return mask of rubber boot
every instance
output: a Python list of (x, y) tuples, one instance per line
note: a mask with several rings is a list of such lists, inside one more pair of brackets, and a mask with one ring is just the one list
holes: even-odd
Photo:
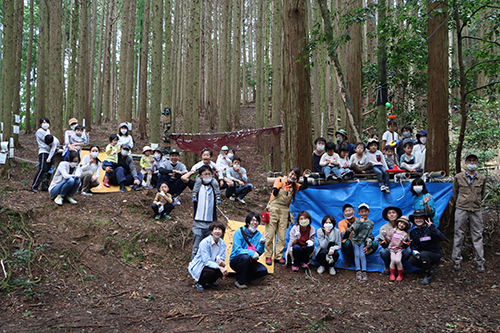
[(398, 276), (396, 280), (397, 281), (402, 281), (403, 279), (403, 272), (402, 268), (400, 271), (398, 268)]
[(396, 277), (395, 276), (395, 268), (390, 268), (390, 279), (391, 281), (395, 281)]

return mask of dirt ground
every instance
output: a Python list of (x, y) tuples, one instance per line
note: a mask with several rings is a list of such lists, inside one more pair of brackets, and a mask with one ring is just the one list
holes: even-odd
[[(59, 208), (45, 192), (33, 193), (29, 191), (35, 171), (34, 165), (14, 160), (14, 168), (9, 178), (0, 182), (0, 258), (9, 258), (11, 277), (8, 287), (1, 271), (0, 316), (0, 332), (41, 332), (53, 330), (72, 332), (200, 332), (204, 331), (291, 332), (301, 331), (358, 332), (500, 332), (500, 249), (498, 237), (499, 215), (493, 206), (485, 212), (486, 273), (476, 274), (474, 260), (465, 261), (462, 272), (454, 272), (450, 258), (450, 238), (442, 244), (443, 259), (431, 286), (421, 286), (419, 274), (407, 274), (401, 283), (390, 282), (388, 276), (370, 272), (368, 283), (356, 283), (354, 271), (338, 269), (335, 276), (317, 274), (314, 267), (311, 279), (304, 272), (294, 273), (282, 266), (276, 266), (275, 273), (241, 291), (234, 287), (234, 277), (230, 276), (222, 281), (220, 289), (197, 292), (193, 280), (187, 270), (191, 249), (192, 206), (189, 189), (181, 195), (182, 205), (173, 211), (171, 220), (161, 222), (154, 220), (150, 207), (155, 190), (88, 196), (75, 195), (78, 205), (65, 204)], [(220, 208), (232, 219), (243, 221), (249, 211), (262, 212), (269, 197), (266, 175), (254, 141), (250, 140), (238, 148), (255, 189), (246, 198), (247, 204), (243, 205), (224, 199)], [(25, 160), (37, 159), (34, 134), (21, 135), (21, 148), (15, 153)], [(92, 141), (104, 147), (115, 125), (105, 124), (92, 131)], [(252, 108), (242, 108), (243, 128), (252, 128)], [(148, 142), (135, 138), (137, 148)], [(470, 238), (466, 249), (471, 250)]]

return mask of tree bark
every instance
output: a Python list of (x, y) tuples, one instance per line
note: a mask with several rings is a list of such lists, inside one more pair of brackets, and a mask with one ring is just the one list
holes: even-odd
[[(387, 12), (387, 5), (386, 0), (380, 0), (378, 6), (378, 51), (377, 55), (378, 69), (378, 73), (379, 89), (385, 86), (388, 90), (387, 83), (387, 43), (386, 39), (384, 35), (386, 31), (387, 20), (386, 16)], [(379, 134), (380, 139), (383, 132), (384, 133), (387, 127), (388, 118), (387, 114), (387, 110), (385, 105), (380, 105), (376, 107), (378, 111), (376, 129)]]
[(221, 51), (221, 57), (220, 80), (221, 83), (220, 94), (219, 123), (218, 130), (222, 132), (229, 131), (231, 130), (230, 115), (230, 75), (231, 53), (231, 43), (230, 39), (231, 35), (231, 0), (222, 0), (222, 23), (223, 25), (221, 33), (222, 34), (221, 43), (222, 48)]
[(114, 16), (114, 12), (115, 0), (111, 0), (109, 3), (109, 7), (106, 19), (106, 30), (104, 43), (104, 47), (103, 54), (104, 52), (103, 63), (103, 118), (104, 121), (109, 121), (111, 118), (111, 105), (110, 101), (111, 93), (110, 91), (111, 85), (110, 62), (111, 54), (110, 46), (113, 33), (113, 27), (116, 23)]
[(150, 142), (160, 144), (160, 119), (161, 109), (162, 87), (162, 69), (163, 47), (163, 0), (152, 0), (152, 10), (153, 14), (152, 18), (153, 26), (152, 49), (152, 65), (151, 88), (150, 128), (150, 132), (149, 134)]
[(139, 90), (138, 102), (139, 114), (139, 130), (140, 138), (142, 139), (147, 137), (147, 131), (146, 127), (147, 119), (147, 107), (148, 103), (147, 84), (148, 82), (147, 77), (149, 46), (150, 22), (150, 0), (144, 0), (144, 7), (142, 33), (140, 56)]
[(98, 73), (97, 76), (97, 89), (96, 96), (95, 119), (95, 124), (100, 125), (102, 121), (102, 101), (104, 85), (103, 82), (103, 73), (102, 64), (104, 45), (105, 44), (104, 37), (106, 28), (104, 24), (107, 19), (108, 15), (107, 13), (109, 9), (109, 2), (105, 2), (103, 5), (103, 10), (101, 20), (101, 29), (99, 40), (99, 54), (97, 64)]
[[(349, 66), (347, 66), (347, 88), (353, 103), (353, 111), (354, 117), (358, 122), (355, 126), (361, 130), (363, 129), (362, 124), (362, 52), (362, 40), (361, 25), (358, 23), (352, 23), (349, 28), (351, 38), (347, 43), (347, 54)], [(348, 8), (353, 11), (362, 7), (362, 3), (361, 0), (351, 0)]]
[(242, 21), (241, 14), (242, 0), (235, 0), (233, 14), (233, 50), (231, 74), (231, 116), (232, 118), (231, 122), (234, 129), (240, 129), (240, 113), (241, 91), (241, 65), (241, 31)]
[[(281, 118), (283, 97), (283, 0), (274, 0), (273, 16), (272, 61), (273, 75), (272, 80), (272, 98), (271, 121), (271, 126), (277, 126), (282, 124)], [(281, 159), (281, 143), (280, 136), (276, 135), (272, 135), (271, 138), (272, 142), (271, 161), (271, 169), (274, 171), (280, 171), (282, 166)]]
[(162, 107), (172, 107), (172, 88), (173, 84), (172, 79), (172, 74), (173, 70), (172, 65), (173, 65), (172, 58), (172, 29), (171, 16), (172, 0), (164, 0), (164, 9), (165, 21), (164, 28), (165, 32), (164, 41), (165, 46), (164, 55), (163, 77), (162, 92)]
[(50, 85), (49, 90), (49, 106), (51, 125), (51, 133), (58, 138), (62, 138), (63, 130), (62, 122), (63, 116), (62, 112), (63, 106), (63, 89), (62, 74), (61, 41), (61, 27), (62, 5), (61, 1), (55, 0), (50, 0), (48, 3), (48, 11), (50, 14), (50, 31), (49, 44), (50, 48), (49, 63), (49, 81)]
[(70, 33), (70, 60), (68, 78), (68, 83), (66, 97), (66, 108), (67, 118), (77, 116), (75, 113), (75, 90), (76, 86), (77, 64), (77, 59), (78, 51), (77, 44), (78, 36), (79, 28), (78, 30), (79, 20), (79, 0), (74, 0), (73, 10)]
[(25, 133), (32, 133), (31, 120), (31, 80), (32, 58), (33, 48), (34, 26), (34, 4), (35, 0), (30, 0), (30, 12), (29, 35), (28, 48), (27, 52), (26, 75), (26, 108), (25, 129)]
[[(88, 68), (89, 72), (89, 82), (88, 91), (89, 91), (87, 104), (90, 108), (90, 119), (88, 120), (89, 124), (86, 129), (90, 131), (94, 116), (97, 121), (97, 109), (94, 115), (93, 109), (94, 96), (98, 94), (94, 91), (95, 85), (95, 74), (96, 58), (95, 60), (96, 52), (97, 28), (97, 17), (98, 19), (97, 10), (97, 5), (98, 1), (92, 1), (92, 16), (91, 14), (92, 23), (90, 39), (90, 43), (89, 66)], [(100, 58), (98, 58), (97, 64), (100, 66)], [(104, 12), (102, 16), (104, 17)], [(103, 7), (104, 9), (104, 2)]]
[(132, 23), (130, 17), (131, 2), (135, 0), (124, 0), (122, 10), (122, 22), (120, 52), (120, 66), (118, 86), (118, 94), (117, 117), (117, 123), (119, 124), (123, 122), (130, 121), (131, 117), (131, 110), (127, 109), (129, 104), (126, 100), (132, 97), (128, 94), (127, 75), (127, 71), (133, 69), (133, 64), (129, 67), (129, 57), (128, 55), (130, 44), (128, 40), (128, 35), (129, 27)]
[(36, 85), (36, 96), (35, 103), (34, 124), (36, 129), (39, 119), (46, 115), (46, 83), (45, 85), (46, 77), (46, 44), (48, 39), (47, 34), (47, 17), (46, 13), (47, 9), (45, 0), (39, 3), (39, 35), (37, 48), (38, 48), (37, 66)]

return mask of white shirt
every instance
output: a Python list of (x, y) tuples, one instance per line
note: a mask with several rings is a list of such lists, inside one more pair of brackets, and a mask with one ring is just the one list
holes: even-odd
[(418, 144), (413, 146), (412, 154), (415, 156), (415, 163), (419, 163), (421, 164), (421, 168), (425, 170), (426, 147), (426, 146), (427, 145)]
[[(399, 140), (399, 136), (395, 131), (394, 134), (394, 140), (393, 137), (393, 133), (389, 132), (391, 131), (385, 131), (383, 135), (382, 140), (383, 142), (385, 139), (386, 143), (387, 144), (392, 141), (397, 141)], [(382, 150), (385, 147), (381, 147)]]

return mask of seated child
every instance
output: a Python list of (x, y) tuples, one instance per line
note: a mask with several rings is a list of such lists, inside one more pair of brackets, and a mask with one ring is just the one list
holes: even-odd
[[(388, 247), (390, 251), (391, 260), (390, 267), (390, 280), (393, 281), (395, 280), (400, 281), (403, 279), (403, 268), (402, 259), (403, 245), (409, 246), (410, 242), (408, 235), (408, 231), (410, 227), (410, 222), (406, 216), (402, 216), (396, 220), (397, 225), (396, 228), (391, 229), (385, 237), (389, 243)], [(397, 266), (398, 272), (398, 276), (396, 280), (395, 276), (395, 270)]]
[(313, 167), (312, 171), (315, 172), (322, 172), (322, 168), (319, 164), (320, 161), (325, 149), (326, 144), (326, 140), (322, 137), (317, 137), (314, 142), (315, 146), (315, 150), (313, 152)]
[[(88, 140), (87, 136), (84, 132), (84, 127), (80, 125), (77, 125), (74, 130), (74, 135), (69, 135), (68, 138), (69, 141), (68, 145), (72, 145), (76, 150), (80, 157), (80, 151), (82, 147), (86, 144), (88, 144)], [(68, 159), (69, 153), (71, 152), (70, 149), (66, 149), (66, 153), (63, 159), (65, 161), (69, 160)]]
[(143, 154), (144, 154), (141, 158), (140, 162), (141, 172), (143, 176), (143, 179), (147, 180), (146, 181), (146, 187), (147, 189), (152, 188), (151, 185), (151, 181), (153, 173), (154, 159), (152, 155), (151, 157), (151, 153), (153, 152), (152, 148), (148, 146), (144, 146), (143, 149)]
[(169, 215), (175, 207), (173, 204), (173, 200), (171, 196), (168, 192), (169, 188), (165, 182), (160, 185), (159, 191), (156, 195), (151, 207), (155, 214), (155, 219), (165, 218), (168, 219), (172, 219)]
[(349, 151), (349, 146), (346, 145), (342, 145), (339, 150), (339, 160), (340, 166), (339, 170), (341, 171), (341, 175), (342, 179), (352, 179), (354, 175), (353, 171), (349, 169), (350, 164), (349, 161), (349, 155), (348, 157)]
[(322, 171), (325, 175), (325, 179), (331, 179), (335, 177), (329, 176), (333, 172), (336, 178), (341, 176), (341, 172), (339, 168), (340, 167), (339, 156), (335, 151), (335, 144), (332, 142), (328, 142), (326, 145), (326, 153), (323, 154), (319, 163), (322, 168)]
[(412, 153), (413, 147), (413, 143), (410, 138), (408, 141), (405, 140), (403, 147), (405, 154), (401, 156), (400, 163), (401, 169), (412, 172), (412, 173), (417, 172), (421, 172), (422, 170), (420, 169), (421, 165), (420, 163), (416, 163), (415, 158), (415, 157)]
[(415, 146), (418, 143), (416, 139), (412, 138), (412, 130), (411, 126), (407, 125), (406, 125), (402, 127), (402, 134), (401, 139), (397, 146), (396, 150), (395, 152), (398, 163), (401, 157), (405, 153), (404, 150), (403, 145), (406, 140), (411, 140)]
[(369, 162), (371, 162), (374, 173), (376, 174), (379, 186), (382, 192), (390, 193), (389, 184), (389, 174), (384, 170), (388, 169), (385, 159), (383, 155), (378, 148), (379, 144), (377, 140), (371, 138), (368, 142), (368, 151), (366, 152)]
[(357, 174), (362, 174), (369, 173), (372, 168), (372, 163), (368, 159), (367, 155), (365, 153), (366, 147), (364, 143), (358, 142), (355, 148), (356, 153), (352, 155), (349, 161), (350, 165), (350, 169), (354, 171)]
[(385, 160), (388, 167), (388, 169), (392, 169), (396, 163), (396, 158), (394, 152), (394, 148), (387, 144), (384, 148), (383, 151)]
[(399, 135), (396, 133), (397, 127), (397, 121), (394, 119), (390, 119), (388, 122), (388, 130), (383, 134), (382, 139), (382, 147), (386, 147), (384, 146), (392, 141), (396, 141), (396, 143), (399, 139)]
[(353, 232), (352, 239), (351, 239), (354, 249), (356, 272), (357, 270), (356, 277), (359, 282), (367, 281), (367, 272), (366, 256), (364, 250), (364, 246), (371, 247), (372, 245), (371, 237), (374, 223), (367, 218), (370, 212), (369, 207), (366, 203), (363, 203), (358, 206), (358, 212), (360, 216), (348, 230)]
[[(105, 159), (102, 163), (102, 170), (106, 170), (107, 167), (111, 167), (113, 169), (117, 168), (118, 152), (120, 151), (120, 147), (117, 144), (119, 139), (117, 134), (112, 134), (109, 138), (110, 144), (108, 144), (105, 151), (106, 155)], [(106, 172), (103, 179), (103, 185), (109, 188), (109, 174), (110, 173)]]

